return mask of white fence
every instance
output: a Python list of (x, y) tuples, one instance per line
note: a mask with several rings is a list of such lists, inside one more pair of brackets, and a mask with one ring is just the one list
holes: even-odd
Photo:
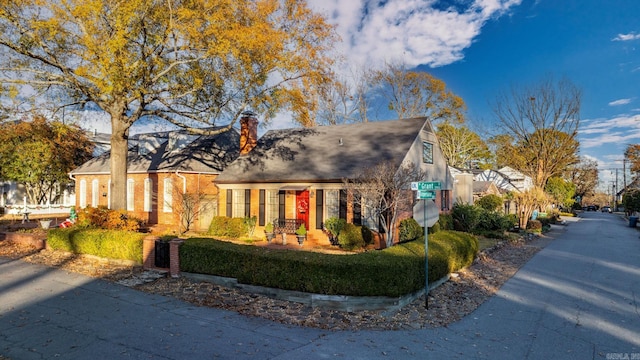
[(69, 214), (71, 209), (72, 205), (53, 204), (46, 204), (42, 205), (4, 205), (4, 214), (14, 215), (18, 215), (22, 216), (25, 212), (31, 216), (36, 215), (63, 214)]

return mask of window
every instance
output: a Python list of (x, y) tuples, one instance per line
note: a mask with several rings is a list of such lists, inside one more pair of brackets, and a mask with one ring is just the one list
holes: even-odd
[(91, 206), (94, 207), (98, 207), (99, 197), (99, 181), (95, 178), (92, 182), (92, 189)]
[(108, 195), (107, 200), (108, 204), (107, 205), (110, 210), (111, 208), (111, 179), (109, 179), (108, 182), (107, 189)]
[(266, 212), (265, 217), (267, 222), (272, 222), (279, 217), (279, 203), (278, 190), (266, 190), (266, 204), (265, 208)]
[(445, 211), (448, 210), (449, 210), (449, 200), (450, 195), (449, 190), (441, 190), (441, 210)]
[(173, 193), (172, 179), (170, 178), (165, 178), (164, 181), (163, 195), (164, 199), (163, 204), (163, 212), (172, 212), (172, 191)]
[(132, 179), (128, 179), (127, 182), (127, 210), (130, 211), (134, 211), (134, 180)]
[(362, 223), (370, 229), (377, 232), (379, 223), (379, 219), (376, 215), (376, 212), (372, 209), (368, 207), (364, 206), (362, 208)]
[(339, 219), (340, 212), (339, 214), (340, 206), (340, 199), (339, 190), (324, 190), (325, 196), (325, 207), (326, 219), (334, 217)]
[(147, 212), (151, 212), (152, 210), (152, 200), (153, 182), (150, 178), (146, 178), (144, 182), (144, 198), (143, 211)]
[(238, 217), (245, 218), (245, 189), (239, 190), (233, 190), (232, 217)]
[(80, 208), (85, 208), (87, 205), (87, 188), (86, 179), (85, 181), (84, 179), (80, 181), (80, 189), (79, 194), (80, 198), (79, 203)]
[(433, 144), (427, 142), (423, 142), (423, 162), (429, 164), (433, 164)]

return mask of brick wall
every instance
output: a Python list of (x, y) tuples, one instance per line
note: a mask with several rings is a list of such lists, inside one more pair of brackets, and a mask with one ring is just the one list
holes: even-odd
[[(189, 193), (196, 193), (206, 194), (207, 200), (215, 205), (218, 190), (213, 181), (217, 175), (186, 173), (180, 173), (180, 177), (173, 173), (145, 173), (143, 174), (128, 174), (128, 181), (133, 181), (133, 211), (128, 211), (131, 215), (144, 221), (150, 225), (163, 225), (167, 227), (177, 227), (179, 221), (180, 205), (183, 188)], [(76, 175), (76, 207), (80, 208), (81, 190), (80, 182), (84, 180), (86, 184), (86, 192), (87, 206), (109, 206), (109, 181), (110, 175)], [(145, 211), (145, 181), (150, 180), (149, 184), (151, 191), (150, 211)], [(195, 220), (192, 225), (192, 230), (202, 230), (208, 227), (206, 221)], [(166, 211), (165, 206), (170, 201), (172, 202), (171, 211)], [(210, 218), (210, 214), (202, 213), (202, 217)], [(170, 184), (171, 188), (165, 192), (165, 186)], [(210, 211), (215, 211), (216, 206), (211, 206)], [(97, 180), (97, 189), (92, 183)], [(94, 197), (94, 190), (97, 190), (96, 197)], [(97, 198), (97, 205), (92, 201)], [(165, 181), (169, 179), (170, 183)], [(186, 186), (183, 185), (186, 180)]]

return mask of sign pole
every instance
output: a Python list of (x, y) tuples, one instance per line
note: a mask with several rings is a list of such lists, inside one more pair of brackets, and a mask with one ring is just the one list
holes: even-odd
[(427, 201), (425, 198), (423, 201), (424, 206), (423, 213), (424, 237), (425, 241), (425, 308), (428, 309), (428, 297), (429, 287), (428, 264), (428, 230), (426, 218), (427, 216)]

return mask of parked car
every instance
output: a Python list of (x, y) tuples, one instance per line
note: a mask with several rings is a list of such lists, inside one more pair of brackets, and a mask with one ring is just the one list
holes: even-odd
[(601, 212), (605, 212), (612, 213), (612, 210), (610, 206), (603, 206), (601, 210)]
[(588, 205), (586, 210), (589, 211), (596, 211), (596, 207), (594, 205), (590, 205), (589, 207)]

